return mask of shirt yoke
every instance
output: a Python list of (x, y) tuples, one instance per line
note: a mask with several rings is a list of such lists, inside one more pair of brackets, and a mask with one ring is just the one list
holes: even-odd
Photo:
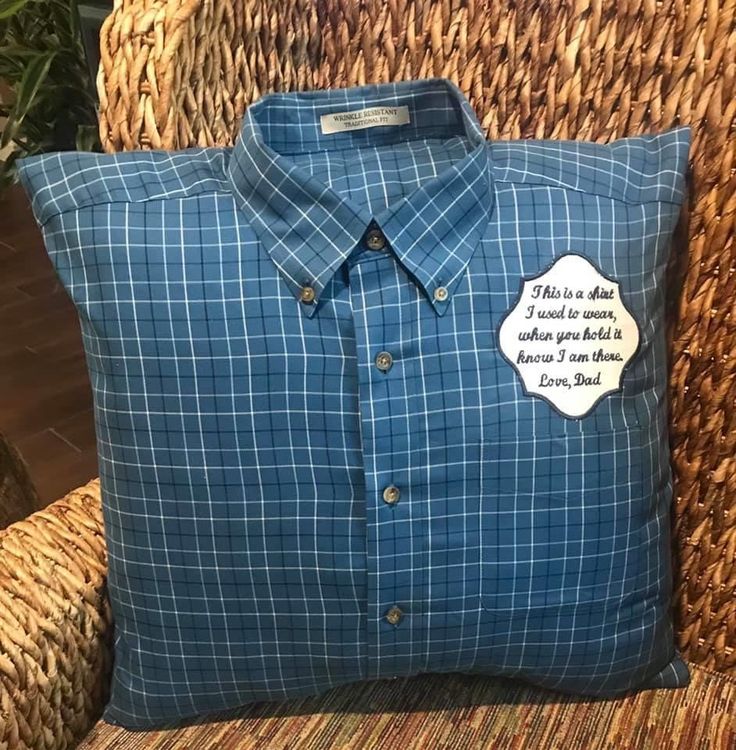
[(231, 149), (211, 147), (188, 149), (174, 152), (160, 151), (139, 151), (110, 154), (74, 152), (56, 152), (23, 159), (25, 169), (19, 170), (21, 182), (32, 197), (32, 209), (39, 223), (43, 224), (56, 215), (96, 205), (120, 202), (125, 203), (138, 203), (156, 200), (185, 198), (207, 193), (232, 191), (226, 172)]
[(497, 182), (525, 183), (532, 185), (545, 185), (594, 194), (629, 203), (666, 202), (679, 204), (683, 200), (686, 190), (684, 174), (688, 158), (690, 131), (687, 126), (667, 130), (660, 134), (622, 138), (607, 144), (568, 140), (551, 141), (527, 140), (489, 142), (494, 178)]
[[(607, 144), (571, 140), (549, 141), (535, 140), (489, 141), (493, 178), (498, 183), (542, 185), (595, 194), (630, 203), (659, 202), (680, 203), (685, 195), (684, 163), (688, 159), (689, 127), (679, 127), (654, 135), (622, 138)], [(19, 178), (33, 198), (33, 212), (42, 225), (55, 215), (91, 206), (116, 202), (137, 203), (157, 200), (186, 198), (215, 192), (232, 193), (227, 171), (232, 147), (210, 147), (175, 151), (138, 151), (113, 154), (63, 152), (27, 157)]]

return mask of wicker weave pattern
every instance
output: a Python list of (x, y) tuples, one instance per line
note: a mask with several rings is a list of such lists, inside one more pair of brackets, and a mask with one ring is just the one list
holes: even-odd
[(26, 464), (18, 451), (6, 437), (0, 433), (0, 531), (12, 523), (26, 517), (39, 507), (40, 503), (36, 489), (30, 478)]
[(99, 481), (95, 480), (61, 500), (0, 532), (0, 750), (71, 748), (87, 731), (106, 701), (112, 660), (112, 635), (110, 605), (106, 593), (106, 552), (103, 538), (99, 494)]
[(646, 690), (618, 700), (566, 700), (520, 681), (459, 674), (424, 674), (408, 678), (354, 683), (313, 697), (297, 698), (284, 703), (259, 702), (211, 721), (169, 730), (134, 732), (100, 721), (81, 744), (80, 750), (609, 750), (732, 750), (736, 739), (736, 679), (691, 663), (691, 682), (686, 690)]

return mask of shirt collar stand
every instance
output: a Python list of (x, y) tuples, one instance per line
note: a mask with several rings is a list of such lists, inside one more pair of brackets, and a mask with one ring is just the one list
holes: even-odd
[[(484, 133), (465, 95), (449, 79), (434, 78), (333, 89), (267, 94), (247, 108), (240, 136), (232, 151), (228, 171), (235, 198), (295, 297), (300, 300), (303, 285), (314, 289), (314, 302), (300, 304), (306, 316), (314, 315), (325, 287), (373, 222), (380, 227), (397, 258), (422, 289), (438, 314), (444, 314), (492, 212), (494, 198), (492, 167)], [(369, 209), (343, 196), (290, 160), (289, 154), (401, 143), (426, 138), (448, 138), (462, 134), (471, 142), (467, 155), (372, 217)], [(320, 115), (370, 107), (408, 105), (410, 122), (323, 135), (320, 125)], [(434, 291), (439, 285), (448, 291), (444, 299), (435, 299)]]

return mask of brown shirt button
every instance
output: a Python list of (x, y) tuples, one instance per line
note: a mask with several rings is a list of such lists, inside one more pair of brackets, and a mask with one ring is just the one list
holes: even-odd
[(392, 355), (389, 352), (383, 351), (377, 354), (375, 360), (376, 367), (380, 370), (386, 372), (391, 368), (393, 361)]
[(314, 289), (310, 286), (304, 286), (301, 290), (300, 297), (301, 301), (305, 303), (312, 303), (315, 298), (315, 294)]
[(443, 286), (437, 286), (434, 291), (434, 299), (438, 301), (445, 301), (448, 297), (448, 290)]
[(382, 250), (385, 246), (386, 242), (385, 237), (380, 230), (373, 228), (368, 231), (365, 236), (365, 243), (368, 248), (372, 250)]
[(383, 498), (386, 503), (390, 504), (394, 504), (398, 501), (400, 496), (400, 492), (399, 488), (394, 485), (389, 485), (384, 489), (383, 494)]
[(386, 614), (386, 620), (391, 624), (395, 625), (399, 623), (403, 616), (402, 610), (396, 606), (392, 606)]

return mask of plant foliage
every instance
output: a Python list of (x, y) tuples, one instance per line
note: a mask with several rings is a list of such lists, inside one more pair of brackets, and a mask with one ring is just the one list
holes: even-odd
[(7, 118), (0, 128), (0, 151), (9, 147), (9, 154), (0, 163), (0, 190), (15, 179), (14, 161), (19, 157), (54, 150), (98, 150), (96, 104), (87, 69), (78, 21), (76, 0), (0, 0), (0, 78), (11, 91), (10, 102), (0, 104), (0, 117)]

